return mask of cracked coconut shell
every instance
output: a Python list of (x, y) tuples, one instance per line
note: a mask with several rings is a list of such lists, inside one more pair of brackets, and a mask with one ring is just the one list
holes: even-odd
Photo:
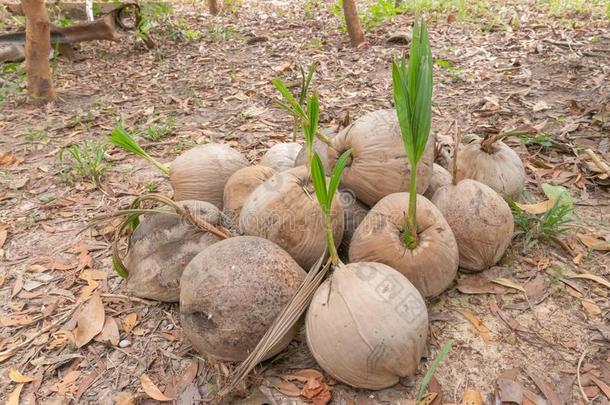
[(241, 210), (246, 200), (255, 189), (265, 181), (275, 174), (275, 170), (269, 167), (261, 165), (253, 165), (237, 170), (228, 180), (224, 188), (223, 201), (223, 212), (236, 223), (238, 223)]
[[(130, 293), (138, 297), (168, 302), (178, 302), (180, 293), (180, 279), (184, 269), (193, 257), (209, 246), (219, 241), (219, 237), (196, 228), (178, 214), (172, 213), (157, 213), (143, 220), (135, 230), (130, 239), (130, 248), (124, 260), (124, 264), (128, 271), (127, 286)], [(233, 226), (216, 207), (207, 202), (187, 200), (177, 203), (188, 208), (192, 215), (208, 222), (213, 225), (231, 228)]]
[(491, 144), (489, 153), (481, 148), (481, 140), (478, 139), (468, 144), (460, 146), (457, 162), (456, 179), (459, 181), (465, 179), (472, 179), (487, 185), (494, 190), (504, 198), (510, 197), (516, 199), (522, 192), (524, 188), (526, 175), (523, 164), (517, 153), (502, 141), (497, 141)]
[[(181, 323), (187, 337), (195, 349), (214, 358), (227, 361), (243, 361), (255, 347), (284, 307), (291, 299), (307, 274), (285, 251), (272, 242), (261, 238), (249, 236), (238, 236), (216, 243), (203, 251), (192, 260), (184, 271), (181, 281), (180, 307)], [(277, 354), (287, 345), (297, 332), (296, 326), (272, 351), (268, 357)]]
[(226, 145), (211, 143), (197, 146), (183, 153), (172, 162), (170, 169), (170, 181), (174, 190), (174, 200), (178, 201), (185, 200), (192, 200), (207, 201), (222, 210), (224, 188), (227, 181), (234, 172), (249, 165), (248, 161), (236, 150)]
[(306, 315), (306, 336), (309, 349), (320, 366), (334, 378), (353, 387), (378, 390), (395, 385), (401, 377), (414, 375), (425, 349), (428, 330), (428, 315), (424, 300), (415, 287), (398, 272), (385, 264), (360, 262), (339, 266), (315, 293)]
[(301, 149), (301, 145), (295, 142), (289, 143), (279, 143), (274, 145), (264, 154), (259, 163), (259, 165), (266, 166), (271, 168), (278, 172), (284, 171), (289, 169), (295, 167), (295, 161), (298, 154)]
[(504, 254), (511, 241), (514, 228), (513, 216), (510, 208), (503, 198), (491, 188), (475, 180), (466, 179), (461, 181), (456, 185), (451, 184), (441, 188), (436, 192), (432, 200), (441, 212), (452, 229), (456, 239), (459, 251), (459, 266), (463, 269), (473, 271), (479, 271), (489, 268), (498, 262)]
[[(341, 187), (352, 191), (365, 204), (372, 206), (385, 196), (394, 193), (408, 190), (409, 185), (410, 165), (407, 159), (395, 110), (389, 109), (368, 113), (338, 133), (332, 140), (332, 147), (328, 148), (328, 166), (332, 168), (342, 153), (352, 148), (351, 161), (344, 170), (341, 182)], [(428, 187), (432, 173), (432, 168), (434, 157), (434, 136), (430, 136), (424, 152), (417, 169), (417, 193), (423, 193)]]
[(373, 207), (357, 229), (352, 239), (349, 252), (350, 262), (380, 262), (392, 267), (402, 274), (426, 297), (439, 295), (450, 286), (456, 275), (458, 267), (458, 247), (451, 228), (439, 210), (431, 202), (421, 195), (417, 196), (416, 218), (418, 233), (418, 243), (416, 248), (412, 250), (405, 245), (402, 238), (404, 220), (409, 204), (409, 193), (394, 193), (383, 198)]
[[(262, 237), (270, 240), (286, 250), (303, 268), (308, 270), (316, 262), (326, 249), (326, 242), (323, 215), (316, 198), (307, 168), (300, 166), (274, 175), (262, 184), (248, 197), (241, 211), (239, 223), (240, 228), (244, 234)], [(332, 221), (333, 233), (337, 246), (343, 237), (344, 224), (344, 215), (342, 205), (338, 198), (334, 198), (332, 208)]]

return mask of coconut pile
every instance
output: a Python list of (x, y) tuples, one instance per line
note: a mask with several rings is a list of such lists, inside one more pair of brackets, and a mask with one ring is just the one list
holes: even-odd
[[(513, 236), (513, 217), (505, 198), (518, 198), (524, 187), (525, 172), (519, 156), (496, 135), (464, 144), (456, 137), (452, 167), (444, 167), (435, 161), (435, 138), (430, 129), (430, 111), (421, 123), (402, 119), (409, 114), (426, 116), (426, 110), (419, 109), (427, 90), (431, 106), (432, 72), (430, 50), (424, 24), (416, 24), (408, 68), (404, 60), (393, 65), (395, 109), (384, 109), (365, 114), (346, 127), (335, 131), (318, 131), (318, 96), (308, 98), (306, 107), (290, 107), (301, 118), (306, 145), (294, 142), (274, 145), (258, 162), (250, 162), (239, 152), (226, 145), (210, 143), (189, 149), (168, 166), (153, 161), (125, 134), (112, 134), (112, 142), (140, 154), (168, 174), (174, 197), (152, 196), (137, 199), (129, 208), (116, 214), (125, 217), (116, 234), (113, 261), (117, 272), (125, 278), (128, 292), (140, 298), (179, 303), (181, 324), (194, 349), (211, 359), (234, 362), (269, 359), (281, 352), (304, 326), (309, 349), (320, 367), (337, 380), (354, 387), (378, 390), (394, 385), (401, 378), (414, 375), (425, 352), (429, 325), (425, 298), (438, 296), (451, 286), (458, 271), (480, 272), (500, 262)], [(298, 304), (303, 310), (293, 323), (286, 321), (288, 309)], [(290, 95), (279, 89), (287, 103), (296, 102)], [(410, 149), (406, 140), (410, 133), (415, 141)], [(268, 341), (271, 329), (282, 333)], [(420, 86), (414, 99), (411, 85)]]

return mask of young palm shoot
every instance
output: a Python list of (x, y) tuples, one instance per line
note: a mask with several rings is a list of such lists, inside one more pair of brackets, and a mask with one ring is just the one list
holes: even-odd
[(403, 56), (400, 60), (392, 62), (393, 95), (405, 150), (411, 167), (409, 183), (409, 205), (403, 231), (404, 242), (411, 251), (417, 247), (416, 203), (417, 196), (416, 187), (417, 166), (424, 152), (428, 139), (431, 127), (432, 103), (432, 57), (428, 34), (425, 23), (417, 21), (413, 29), (413, 39), (410, 51), (409, 66)]
[(143, 158), (156, 167), (162, 172), (168, 176), (170, 173), (170, 167), (159, 162), (147, 153), (128, 132), (124, 129), (123, 125), (119, 125), (112, 130), (109, 140), (112, 144)]

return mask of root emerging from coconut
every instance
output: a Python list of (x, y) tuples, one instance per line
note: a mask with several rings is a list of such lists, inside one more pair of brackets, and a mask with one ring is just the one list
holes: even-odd
[[(324, 230), (324, 219), (315, 197), (307, 168), (302, 166), (276, 174), (266, 181), (255, 190), (246, 201), (241, 212), (239, 224), (241, 229), (245, 234), (266, 238), (277, 244), (288, 252), (303, 268), (308, 269), (316, 262), (326, 249), (326, 242)], [(344, 215), (342, 206), (338, 198), (334, 198), (332, 209), (332, 219), (333, 235), (337, 245), (341, 240), (344, 228)]]
[[(127, 287), (130, 293), (138, 297), (168, 302), (178, 302), (180, 294), (180, 279), (185, 268), (192, 258), (209, 246), (221, 240), (218, 236), (200, 230), (196, 228), (178, 214), (170, 213), (165, 214), (157, 213), (142, 221), (131, 236), (130, 241), (130, 249), (124, 260), (125, 266), (128, 270)], [(206, 202), (189, 200), (177, 203), (181, 206), (188, 208), (193, 217), (204, 220), (213, 225), (220, 225), (226, 228), (234, 227), (215, 206)]]
[(524, 188), (526, 175), (522, 162), (517, 153), (504, 143), (500, 141), (496, 141), (488, 145), (483, 144), (484, 140), (476, 140), (466, 145), (460, 147), (457, 162), (456, 178), (458, 181), (464, 179), (472, 179), (487, 185), (505, 198), (510, 197), (515, 199), (519, 197)]
[(223, 203), (223, 212), (236, 223), (239, 223), (239, 216), (245, 202), (252, 192), (260, 185), (275, 174), (275, 170), (270, 167), (259, 165), (253, 165), (237, 170), (228, 180), (224, 188)]
[[(342, 188), (350, 190), (364, 203), (371, 206), (387, 195), (398, 192), (408, 190), (410, 173), (410, 166), (406, 157), (398, 121), (395, 110), (379, 110), (365, 115), (337, 134), (332, 140), (332, 147), (328, 147), (328, 167), (333, 167), (342, 152), (352, 148), (352, 162), (345, 168), (342, 178)], [(434, 136), (430, 136), (424, 153), (418, 165), (417, 172), (417, 193), (423, 193), (428, 187), (432, 173), (432, 166), (434, 158)]]
[(435, 163), (433, 165), (433, 171), (430, 183), (424, 195), (428, 199), (430, 200), (436, 191), (440, 188), (447, 185), (451, 184), (452, 180), (451, 174), (443, 167)]
[(187, 151), (175, 159), (170, 168), (170, 181), (174, 190), (174, 197), (175, 201), (188, 200), (206, 201), (221, 209), (223, 204), (223, 193), (226, 182), (234, 172), (249, 165), (248, 161), (237, 151), (227, 145), (211, 143), (197, 146)]
[(306, 316), (306, 333), (308, 346), (319, 365), (336, 379), (355, 387), (370, 389), (382, 389), (396, 384), (400, 378), (415, 374), (421, 357), (424, 353), (428, 329), (428, 316), (424, 300), (414, 286), (405, 278), (389, 266), (379, 263), (354, 263), (338, 267), (329, 279), (320, 286), (315, 294)]
[(295, 142), (289, 143), (279, 143), (272, 146), (263, 156), (259, 164), (260, 165), (269, 167), (278, 173), (294, 167), (296, 158), (301, 149), (301, 145)]
[(426, 297), (436, 296), (444, 291), (454, 280), (458, 267), (458, 247), (451, 228), (439, 210), (425, 197), (418, 195), (416, 217), (418, 236), (417, 248), (410, 250), (403, 241), (403, 227), (405, 214), (408, 208), (409, 193), (394, 193), (384, 198), (374, 206), (355, 232), (350, 245), (349, 256), (351, 262), (379, 262), (388, 265), (403, 274)]
[(492, 189), (484, 184), (470, 179), (461, 180), (457, 185), (450, 185), (443, 187), (436, 192), (432, 201), (443, 214), (454, 233), (459, 250), (459, 264), (462, 269), (473, 271), (481, 271), (494, 265), (501, 259), (512, 239), (514, 224), (511, 209), (501, 196)]
[[(224, 240), (213, 245), (203, 251), (192, 260), (185, 270), (181, 280), (180, 309), (182, 324), (185, 333), (195, 349), (217, 359), (228, 361), (243, 361), (255, 347), (275, 318), (289, 301), (306, 276), (305, 272), (287, 253), (274, 243), (258, 237), (241, 236)], [(290, 341), (296, 333), (296, 327), (292, 332), (286, 335), (267, 358), (279, 353)]]

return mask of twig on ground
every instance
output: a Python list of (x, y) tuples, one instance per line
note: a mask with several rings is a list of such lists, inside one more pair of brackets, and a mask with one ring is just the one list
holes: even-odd
[(580, 373), (581, 365), (585, 357), (587, 352), (585, 348), (578, 362), (577, 367), (577, 381), (579, 388), (581, 394), (586, 403), (589, 405), (590, 401), (583, 389), (581, 382), (581, 378)]

